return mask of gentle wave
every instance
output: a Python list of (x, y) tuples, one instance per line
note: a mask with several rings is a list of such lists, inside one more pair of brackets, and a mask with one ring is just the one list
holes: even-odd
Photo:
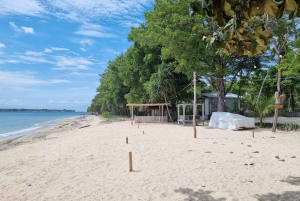
[(41, 128), (43, 127), (41, 126), (34, 126), (36, 127), (32, 127), (25, 129), (23, 129), (16, 131), (5, 133), (0, 134), (0, 138), (3, 137), (7, 137), (11, 135), (16, 135), (21, 133), (25, 133), (31, 131)]

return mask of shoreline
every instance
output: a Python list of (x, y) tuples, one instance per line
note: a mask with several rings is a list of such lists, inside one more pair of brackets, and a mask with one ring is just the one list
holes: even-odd
[[(81, 121), (85, 121), (83, 120), (90, 115), (83, 115), (85, 116), (71, 117), (58, 120), (57, 121), (53, 126), (38, 129), (35, 131), (20, 135), (21, 136), (16, 136), (9, 138), (0, 140), (0, 151), (2, 151), (27, 142), (30, 142), (36, 139), (40, 139), (45, 138), (49, 135), (56, 133), (64, 132), (65, 131), (75, 129), (79, 126)], [(71, 126), (69, 125), (72, 124)]]
[(6, 140), (17, 137), (37, 132), (54, 128), (62, 120), (82, 116), (82, 114), (78, 112), (0, 112), (0, 119), (4, 126), (0, 128), (0, 141)]

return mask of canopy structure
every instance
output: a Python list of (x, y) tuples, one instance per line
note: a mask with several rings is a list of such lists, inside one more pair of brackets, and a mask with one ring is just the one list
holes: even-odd
[(133, 108), (136, 106), (141, 106), (145, 107), (149, 106), (147, 107), (151, 106), (149, 107), (154, 106), (158, 106), (159, 108), (160, 113), (161, 115), (159, 117), (159, 122), (163, 123), (163, 110), (164, 106), (168, 106), (168, 104), (167, 103), (163, 103), (151, 104), (152, 103), (144, 104), (133, 103), (129, 103), (125, 106), (129, 106), (130, 107), (130, 111), (131, 125), (133, 125), (134, 116), (133, 113)]
[[(187, 106), (192, 106), (193, 108), (193, 104), (177, 104), (178, 114), (178, 125), (181, 121), (182, 122), (184, 126), (186, 122), (192, 122), (193, 115), (186, 115), (185, 112)], [(196, 123), (200, 122), (198, 121), (203, 121), (205, 120), (204, 111), (204, 104), (196, 104), (196, 108), (197, 110), (198, 106), (201, 106), (202, 108), (202, 119), (201, 116), (197, 115), (196, 116)], [(184, 108), (183, 109), (183, 113), (181, 116), (180, 111), (180, 107)]]

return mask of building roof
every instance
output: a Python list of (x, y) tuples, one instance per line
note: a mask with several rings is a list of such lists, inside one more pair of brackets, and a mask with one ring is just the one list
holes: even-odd
[[(213, 98), (218, 98), (218, 97), (217, 93), (202, 93), (202, 97), (206, 98), (215, 99)], [(227, 93), (225, 98), (230, 99), (234, 99), (238, 98), (238, 95), (236, 94), (231, 93)]]
[(125, 106), (164, 106), (169, 104), (167, 103), (163, 103), (151, 104), (152, 103), (145, 104), (133, 103), (129, 103)]

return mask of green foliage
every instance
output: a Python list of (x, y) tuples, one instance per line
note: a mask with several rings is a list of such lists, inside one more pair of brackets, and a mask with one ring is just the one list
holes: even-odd
[[(277, 125), (277, 129), (284, 131), (298, 131), (300, 130), (300, 126), (298, 124), (294, 124), (290, 123), (282, 124), (278, 123)], [(271, 128), (273, 127), (273, 123), (264, 123), (262, 128)], [(256, 123), (257, 126), (259, 126), (259, 123)]]
[(239, 101), (235, 100), (234, 99), (232, 108), (231, 113), (235, 113), (238, 114), (239, 113), (238, 102)]
[(101, 114), (102, 117), (105, 118), (109, 118), (111, 115), (111, 113), (107, 111), (103, 111)]
[(264, 126), (263, 125), (263, 119), (269, 115), (274, 109), (275, 98), (273, 97), (272, 97), (268, 99), (259, 99), (254, 107), (254, 111), (249, 111), (250, 114), (252, 114), (259, 119), (260, 123), (260, 127)]
[(162, 64), (158, 66), (158, 68), (157, 72), (152, 74), (149, 81), (144, 84), (146, 91), (150, 96), (151, 101), (154, 102), (165, 102), (165, 98), (171, 96), (176, 93), (175, 86), (175, 79), (173, 75), (173, 69), (172, 65), (168, 65)]
[(262, 1), (252, 0), (245, 1), (229, 0), (220, 1), (216, 0), (194, 0), (190, 5), (190, 16), (197, 16), (196, 14), (204, 15), (211, 17), (218, 25), (214, 33), (205, 38), (206, 42), (211, 45), (215, 49), (228, 55), (236, 53), (239, 56), (247, 55), (248, 56), (253, 56), (265, 52), (270, 42), (269, 40), (272, 36), (270, 32), (267, 28), (268, 18), (273, 17), (279, 20), (283, 15), (284, 11), (289, 12), (291, 18), (295, 16), (300, 16), (300, 9), (297, 9), (299, 2), (296, 3), (294, 0), (286, 0), (282, 2), (271, 0), (266, 0)]

